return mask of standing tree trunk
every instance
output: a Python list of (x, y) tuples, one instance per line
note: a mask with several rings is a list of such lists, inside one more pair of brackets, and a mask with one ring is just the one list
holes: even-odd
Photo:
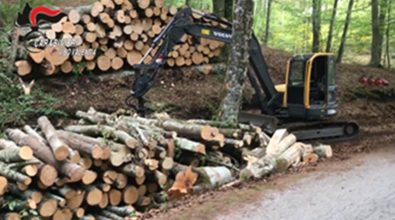
[(264, 43), (267, 47), (268, 44), (269, 38), (270, 27), (271, 13), (272, 0), (268, 0), (267, 8), (266, 19), (265, 33), (264, 38)]
[(227, 94), (223, 101), (221, 108), (222, 120), (232, 125), (237, 124), (239, 109), (241, 104), (243, 91), (249, 62), (249, 43), (251, 38), (252, 32), (254, 2), (254, 0), (237, 0), (235, 13), (235, 18), (233, 22), (232, 35), (232, 49), (229, 66), (226, 75), (226, 82)]
[(345, 45), (347, 37), (347, 34), (350, 22), (351, 22), (351, 17), (354, 0), (349, 0), (349, 3), (346, 18), (345, 23), (341, 40), (340, 46), (338, 51), (337, 62), (337, 63), (341, 63), (344, 53)]
[(224, 17), (225, 15), (225, 0), (213, 0), (213, 10), (214, 14), (215, 14), (220, 17)]
[(330, 52), (332, 48), (332, 41), (333, 37), (334, 25), (336, 18), (337, 9), (338, 1), (340, 0), (334, 0), (334, 4), (331, 18), (330, 22), (330, 26), (327, 39), (326, 52)]
[(234, 0), (224, 0), (225, 2), (225, 6), (224, 17), (230, 21), (233, 20), (234, 12)]
[(387, 68), (391, 68), (391, 59), (390, 48), (390, 44), (391, 22), (392, 16), (391, 18), (392, 6), (391, 1), (389, 1), (387, 6), (388, 8), (387, 15), (387, 19), (386, 36), (386, 50), (385, 52), (386, 56), (386, 60)]
[(186, 0), (186, 3), (185, 3), (189, 8), (191, 6), (192, 0)]
[(320, 48), (320, 41), (321, 23), (321, 0), (313, 0), (313, 12), (312, 17), (313, 35), (313, 42), (312, 51), (315, 52), (319, 52)]
[(370, 65), (375, 67), (379, 67), (381, 64), (381, 54), (382, 48), (381, 50), (382, 44), (382, 36), (380, 32), (381, 28), (380, 22), (379, 5), (379, 0), (372, 0), (372, 4), (371, 8), (372, 12), (371, 11), (372, 21), (372, 33), (371, 52), (371, 56)]

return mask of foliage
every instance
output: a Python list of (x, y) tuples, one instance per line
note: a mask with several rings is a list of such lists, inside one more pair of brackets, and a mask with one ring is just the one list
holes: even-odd
[[(302, 0), (298, 1), (290, 0), (282, 0), (280, 1), (273, 1), (272, 7), (269, 42), (269, 47), (283, 49), (291, 52), (294, 54), (307, 53), (311, 53), (312, 37), (312, 27), (311, 23), (312, 9), (312, 0)], [(367, 64), (369, 60), (371, 41), (371, 0), (360, 0), (355, 2), (348, 34), (344, 60), (348, 62)], [(348, 4), (348, 0), (343, 0), (339, 2), (334, 28), (333, 43), (333, 52), (336, 53), (340, 43), (343, 28)], [(263, 39), (266, 24), (267, 0), (256, 0), (255, 8), (254, 27), (255, 32), (259, 39)], [(322, 0), (321, 35), (321, 51), (325, 50), (327, 36), (328, 34), (333, 5), (334, 0)], [(192, 7), (207, 11), (212, 11), (212, 0), (192, 0)], [(183, 6), (186, 0), (165, 0), (167, 5), (172, 5)], [(390, 38), (390, 51), (395, 50), (395, 38)], [(392, 10), (392, 26), (395, 26), (395, 10)], [(393, 28), (389, 30), (393, 32)], [(391, 37), (394, 34), (390, 33)]]
[(393, 88), (379, 88), (375, 87), (357, 86), (359, 87), (349, 88), (345, 97), (344, 96), (345, 101), (353, 100), (358, 99), (368, 99), (382, 101), (391, 101), (395, 100), (395, 89)]
[(24, 124), (28, 120), (30, 116), (40, 115), (44, 115), (62, 117), (67, 115), (63, 112), (55, 109), (54, 106), (57, 102), (56, 98), (44, 93), (37, 85), (31, 95), (25, 96), (27, 95), (22, 94), (22, 89), (18, 87), (18, 83), (14, 76), (6, 76), (5, 73), (8, 67), (8, 55), (10, 43), (9, 40), (9, 32), (4, 29), (0, 30), (0, 107), (0, 131), (4, 130), (4, 126), (16, 126)]

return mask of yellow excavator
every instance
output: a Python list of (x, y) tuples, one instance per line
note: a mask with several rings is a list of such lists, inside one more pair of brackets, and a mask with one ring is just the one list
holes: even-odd
[[(343, 121), (331, 121), (326, 119), (336, 115), (338, 106), (336, 98), (336, 75), (335, 60), (333, 54), (321, 53), (295, 56), (289, 60), (284, 84), (275, 86), (269, 74), (267, 65), (257, 38), (253, 35), (250, 41), (250, 66), (248, 74), (251, 84), (255, 91), (255, 97), (260, 106), (261, 114), (253, 114), (242, 111), (239, 116), (239, 121), (253, 124), (264, 127), (269, 133), (279, 128), (286, 128), (295, 134), (299, 140), (305, 140), (326, 139), (331, 140), (348, 139), (354, 137), (358, 134), (359, 128), (356, 123)], [(190, 35), (197, 40), (204, 38), (220, 41), (226, 43), (231, 43), (232, 30), (229, 22), (212, 14), (205, 13), (189, 8), (185, 8), (177, 13), (168, 24), (154, 40), (150, 48), (140, 62), (135, 80), (132, 87), (131, 94), (125, 101), (140, 112), (144, 111), (144, 96), (153, 85), (155, 78), (165, 63), (167, 56), (174, 46), (182, 43), (181, 38), (186, 34)], [(206, 19), (221, 23), (229, 28), (221, 28), (195, 23), (193, 17), (195, 13)], [(155, 49), (156, 51), (151, 62), (147, 64), (143, 64), (145, 60)], [(135, 99), (139, 100), (137, 105), (133, 105)]]

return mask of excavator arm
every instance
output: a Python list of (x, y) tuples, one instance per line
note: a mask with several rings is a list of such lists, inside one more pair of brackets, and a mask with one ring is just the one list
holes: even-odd
[[(185, 8), (177, 13), (170, 22), (153, 41), (151, 46), (142, 59), (137, 67), (137, 75), (132, 87), (131, 96), (127, 99), (134, 98), (139, 100), (139, 106), (137, 106), (137, 110), (142, 113), (145, 110), (144, 105), (144, 96), (153, 86), (154, 80), (162, 66), (165, 64), (167, 56), (172, 50), (175, 45), (183, 43), (182, 39), (185, 34), (192, 36), (197, 42), (201, 37), (226, 43), (231, 43), (232, 32), (231, 23), (211, 14), (207, 14), (190, 8)], [(275, 86), (269, 74), (266, 62), (262, 54), (260, 45), (254, 34), (250, 42), (250, 67), (248, 72), (248, 76), (255, 91), (261, 105), (262, 114), (274, 115), (275, 111), (281, 106), (281, 99), (280, 94), (276, 91)], [(221, 28), (195, 23), (193, 17), (194, 12), (208, 20), (218, 22), (227, 28)], [(151, 62), (147, 64), (143, 64), (146, 59), (155, 49), (156, 51)]]

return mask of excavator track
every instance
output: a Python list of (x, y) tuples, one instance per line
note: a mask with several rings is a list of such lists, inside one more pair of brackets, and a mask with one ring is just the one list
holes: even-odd
[(297, 122), (279, 121), (276, 117), (268, 115), (259, 115), (246, 112), (241, 112), (239, 115), (239, 122), (244, 123), (249, 123), (263, 128), (267, 133), (272, 134), (278, 129), (285, 128), (296, 136), (299, 141), (315, 141), (334, 142), (350, 140), (358, 136), (359, 132), (359, 127), (357, 123), (348, 121), (323, 121), (301, 122)]
[(298, 140), (303, 141), (317, 141), (334, 142), (350, 140), (358, 136), (359, 132), (359, 128), (358, 124), (354, 122), (344, 121), (322, 121), (320, 122), (312, 122), (293, 124), (286, 124), (281, 127), (286, 129), (291, 132), (296, 136)]

